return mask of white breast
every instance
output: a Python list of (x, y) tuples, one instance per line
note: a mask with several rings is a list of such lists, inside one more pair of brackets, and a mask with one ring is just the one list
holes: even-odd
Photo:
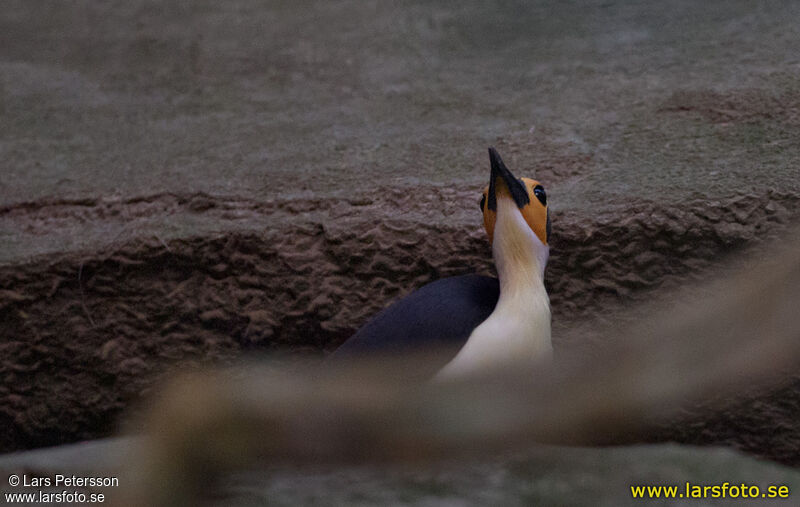
[(498, 306), (488, 319), (482, 323), (473, 331), (468, 340), (453, 360), (449, 363), (437, 374), (436, 379), (447, 379), (502, 368), (521, 363), (529, 363), (533, 368), (540, 360), (548, 360), (552, 357), (551, 330), (551, 317), (549, 307), (549, 297), (542, 286), (540, 290), (516, 293), (514, 299), (498, 302)]
[(466, 343), (453, 360), (436, 375), (435, 380), (452, 378), (521, 363), (533, 367), (540, 361), (549, 360), (552, 356), (550, 301), (543, 283), (543, 273), (549, 250), (530, 229), (519, 211), (510, 199), (498, 199), (498, 209), (493, 252), (500, 280), (500, 296), (494, 312), (472, 332)]

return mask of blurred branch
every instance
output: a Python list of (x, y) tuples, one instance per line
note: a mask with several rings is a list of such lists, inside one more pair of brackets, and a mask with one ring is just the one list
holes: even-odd
[(623, 334), (608, 337), (607, 347), (589, 359), (576, 352), (560, 357), (552, 367), (535, 373), (511, 365), (507, 370), (460, 382), (436, 384), (408, 380), (429, 357), (383, 358), (333, 368), (317, 363), (291, 368), (252, 365), (182, 377), (171, 383), (154, 403), (145, 422), (149, 434), (130, 473), (136, 480), (128, 493), (129, 505), (196, 505), (211, 479), (234, 468), (281, 463), (350, 463), (429, 460), (468, 454), (474, 455), (531, 445), (535, 442), (591, 444), (636, 428), (710, 396), (728, 395), (745, 386), (770, 386), (786, 377), (781, 373), (800, 363), (800, 233), (790, 240), (766, 250), (771, 255), (748, 261), (746, 270), (703, 289), (702, 293), (714, 296), (684, 301), (679, 310), (672, 305), (652, 309), (651, 316)]

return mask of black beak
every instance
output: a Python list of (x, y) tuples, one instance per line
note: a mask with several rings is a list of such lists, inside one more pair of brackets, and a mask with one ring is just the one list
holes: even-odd
[(489, 153), (491, 168), (490, 184), (488, 195), (488, 210), (497, 211), (496, 196), (496, 187), (498, 178), (502, 178), (518, 208), (522, 208), (530, 202), (530, 200), (524, 184), (512, 174), (505, 165), (497, 151), (493, 147), (489, 147)]

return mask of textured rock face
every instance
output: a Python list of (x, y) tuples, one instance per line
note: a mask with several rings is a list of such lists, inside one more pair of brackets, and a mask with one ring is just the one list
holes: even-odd
[[(762, 491), (779, 480), (792, 491), (800, 485), (798, 473), (790, 469), (762, 463), (729, 451), (671, 446), (641, 446), (599, 449), (553, 447), (533, 450), (482, 462), (444, 463), (434, 467), (411, 470), (398, 467), (379, 471), (363, 468), (313, 472), (302, 475), (282, 472), (242, 474), (233, 478), (221, 504), (257, 505), (266, 498), (279, 505), (294, 505), (320, 502), (334, 504), (366, 505), (385, 504), (431, 505), (547, 505), (608, 506), (639, 505), (643, 500), (632, 498), (630, 485), (679, 485), (682, 494), (686, 483), (710, 485), (728, 482), (735, 484), (757, 484)], [(705, 499), (704, 505), (727, 505), (731, 500)], [(787, 500), (765, 500), (758, 498), (757, 503), (783, 505)], [(679, 499), (675, 502), (699, 501)]]
[[(320, 352), (334, 348), (375, 312), (398, 297), (437, 278), (472, 272), (492, 273), (491, 258), (483, 232), (478, 228), (425, 220), (441, 202), (462, 210), (474, 202), (473, 191), (419, 188), (413, 197), (391, 188), (362, 203), (323, 199), (311, 202), (271, 203), (220, 200), (209, 196), (163, 196), (153, 202), (99, 203), (61, 203), (5, 210), (20, 224), (35, 227), (50, 220), (69, 221), (118, 215), (188, 213), (214, 216), (235, 213), (239, 219), (279, 224), (264, 232), (231, 232), (202, 237), (146, 240), (113, 245), (101, 251), (54, 255), (0, 269), (2, 330), (3, 420), (11, 431), (4, 434), (3, 449), (10, 450), (94, 437), (110, 431), (116, 415), (153, 385), (169, 363), (188, 365), (235, 359), (250, 350)], [(654, 288), (683, 285), (728, 253), (781, 233), (782, 225), (795, 216), (796, 196), (773, 193), (760, 197), (736, 197), (718, 201), (697, 200), (677, 209), (636, 201), (588, 219), (580, 213), (555, 212), (551, 260), (546, 274), (554, 312), (555, 348), (581, 345), (559, 341), (559, 335), (579, 322), (600, 323), (619, 318), (620, 306), (644, 299)], [(755, 441), (750, 436), (741, 444), (750, 451), (792, 462), (793, 439), (776, 446), (774, 432)], [(718, 441), (705, 427), (703, 437), (692, 431), (680, 438), (693, 442)], [(295, 224), (274, 215), (300, 215), (311, 210), (316, 213)], [(409, 218), (371, 219), (401, 208)], [(738, 434), (725, 431), (719, 441), (735, 442)], [(752, 431), (758, 433), (764, 421), (753, 421)], [(796, 409), (791, 408), (779, 415), (791, 417)]]

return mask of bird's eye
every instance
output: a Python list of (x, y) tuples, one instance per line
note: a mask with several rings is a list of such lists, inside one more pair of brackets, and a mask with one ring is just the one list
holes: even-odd
[(536, 185), (533, 190), (534, 194), (541, 203), (541, 204), (546, 206), (547, 204), (547, 198), (546, 193), (544, 189), (541, 185)]
[(484, 209), (486, 198), (486, 197), (484, 194), (479, 201), (480, 210), (483, 211)]

